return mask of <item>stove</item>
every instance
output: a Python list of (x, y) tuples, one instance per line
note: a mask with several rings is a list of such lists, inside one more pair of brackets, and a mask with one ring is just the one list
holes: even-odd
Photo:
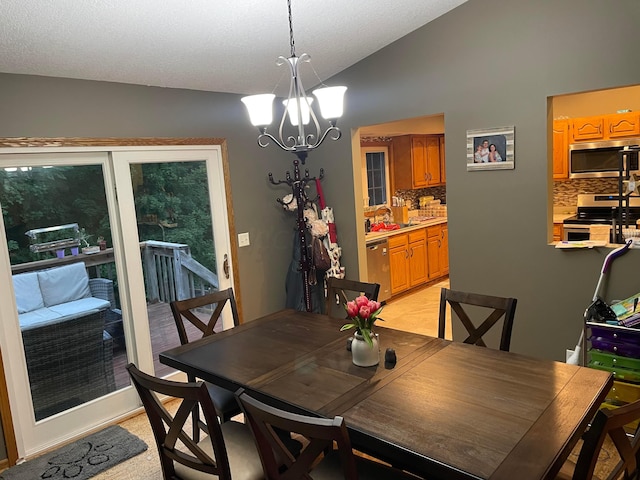
[[(620, 216), (620, 206), (618, 194), (579, 194), (577, 201), (577, 211), (576, 215), (565, 219), (563, 223), (563, 240), (588, 240), (590, 235), (589, 228), (590, 225), (608, 225), (612, 227), (618, 222), (622, 220), (623, 227), (635, 227), (638, 220), (640, 220), (640, 197), (636, 196), (628, 196), (628, 207), (624, 201)], [(616, 235), (612, 235), (612, 239)]]

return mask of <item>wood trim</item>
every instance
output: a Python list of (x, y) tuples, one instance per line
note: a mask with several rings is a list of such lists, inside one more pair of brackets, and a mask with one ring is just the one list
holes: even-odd
[[(7, 454), (8, 467), (15, 465), (18, 459), (18, 453), (14, 427), (11, 412), (8, 395), (8, 390), (2, 356), (0, 353), (0, 416)], [(0, 468), (4, 467), (4, 460), (0, 464)]]
[(33, 147), (96, 147), (149, 146), (178, 146), (221, 145), (222, 161), (225, 189), (228, 193), (227, 198), (227, 205), (231, 252), (230, 250), (234, 281), (234, 292), (238, 305), (238, 311), (241, 324), (243, 319), (239, 276), (239, 269), (237, 265), (238, 252), (235, 240), (236, 233), (232, 202), (230, 193), (231, 187), (227, 145), (226, 139), (214, 137), (147, 137), (129, 138), (107, 137), (101, 138), (89, 137), (0, 137), (0, 147), (28, 148)]
[(227, 141), (222, 138), (195, 138), (187, 137), (183, 138), (161, 137), (123, 138), (111, 137), (102, 138), (62, 137), (54, 137), (50, 138), (40, 137), (5, 137), (0, 139), (0, 147), (108, 147), (131, 146), (179, 146), (202, 145), (224, 145)]

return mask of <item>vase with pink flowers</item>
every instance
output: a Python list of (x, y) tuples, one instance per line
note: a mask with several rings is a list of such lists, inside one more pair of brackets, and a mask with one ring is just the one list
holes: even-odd
[(379, 302), (370, 300), (365, 296), (359, 296), (355, 300), (346, 302), (345, 307), (350, 322), (341, 327), (341, 331), (355, 328), (355, 332), (353, 340), (351, 344), (352, 360), (355, 365), (366, 367), (379, 364), (379, 352), (378, 335), (372, 331), (376, 320), (384, 321), (379, 316), (383, 308)]

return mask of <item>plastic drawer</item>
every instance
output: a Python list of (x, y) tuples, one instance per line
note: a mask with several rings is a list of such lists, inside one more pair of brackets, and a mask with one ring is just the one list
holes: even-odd
[(617, 381), (614, 381), (613, 385), (607, 396), (605, 402), (614, 405), (619, 406), (636, 401), (636, 400), (640, 399), (640, 385)]
[(640, 359), (636, 358), (632, 358), (598, 350), (592, 350), (589, 351), (591, 362), (608, 367), (620, 367), (640, 371)]
[(640, 383), (640, 371), (625, 368), (621, 367), (610, 367), (601, 365), (596, 362), (590, 361), (588, 366), (592, 368), (606, 371), (612, 373), (614, 377), (614, 379), (619, 380), (636, 383)]

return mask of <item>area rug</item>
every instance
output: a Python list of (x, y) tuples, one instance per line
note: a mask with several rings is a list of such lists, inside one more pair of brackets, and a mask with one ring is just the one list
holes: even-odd
[(148, 448), (145, 442), (118, 425), (114, 425), (70, 444), (19, 465), (10, 468), (0, 474), (0, 480), (60, 480), (65, 479), (86, 480), (107, 469), (144, 451)]

